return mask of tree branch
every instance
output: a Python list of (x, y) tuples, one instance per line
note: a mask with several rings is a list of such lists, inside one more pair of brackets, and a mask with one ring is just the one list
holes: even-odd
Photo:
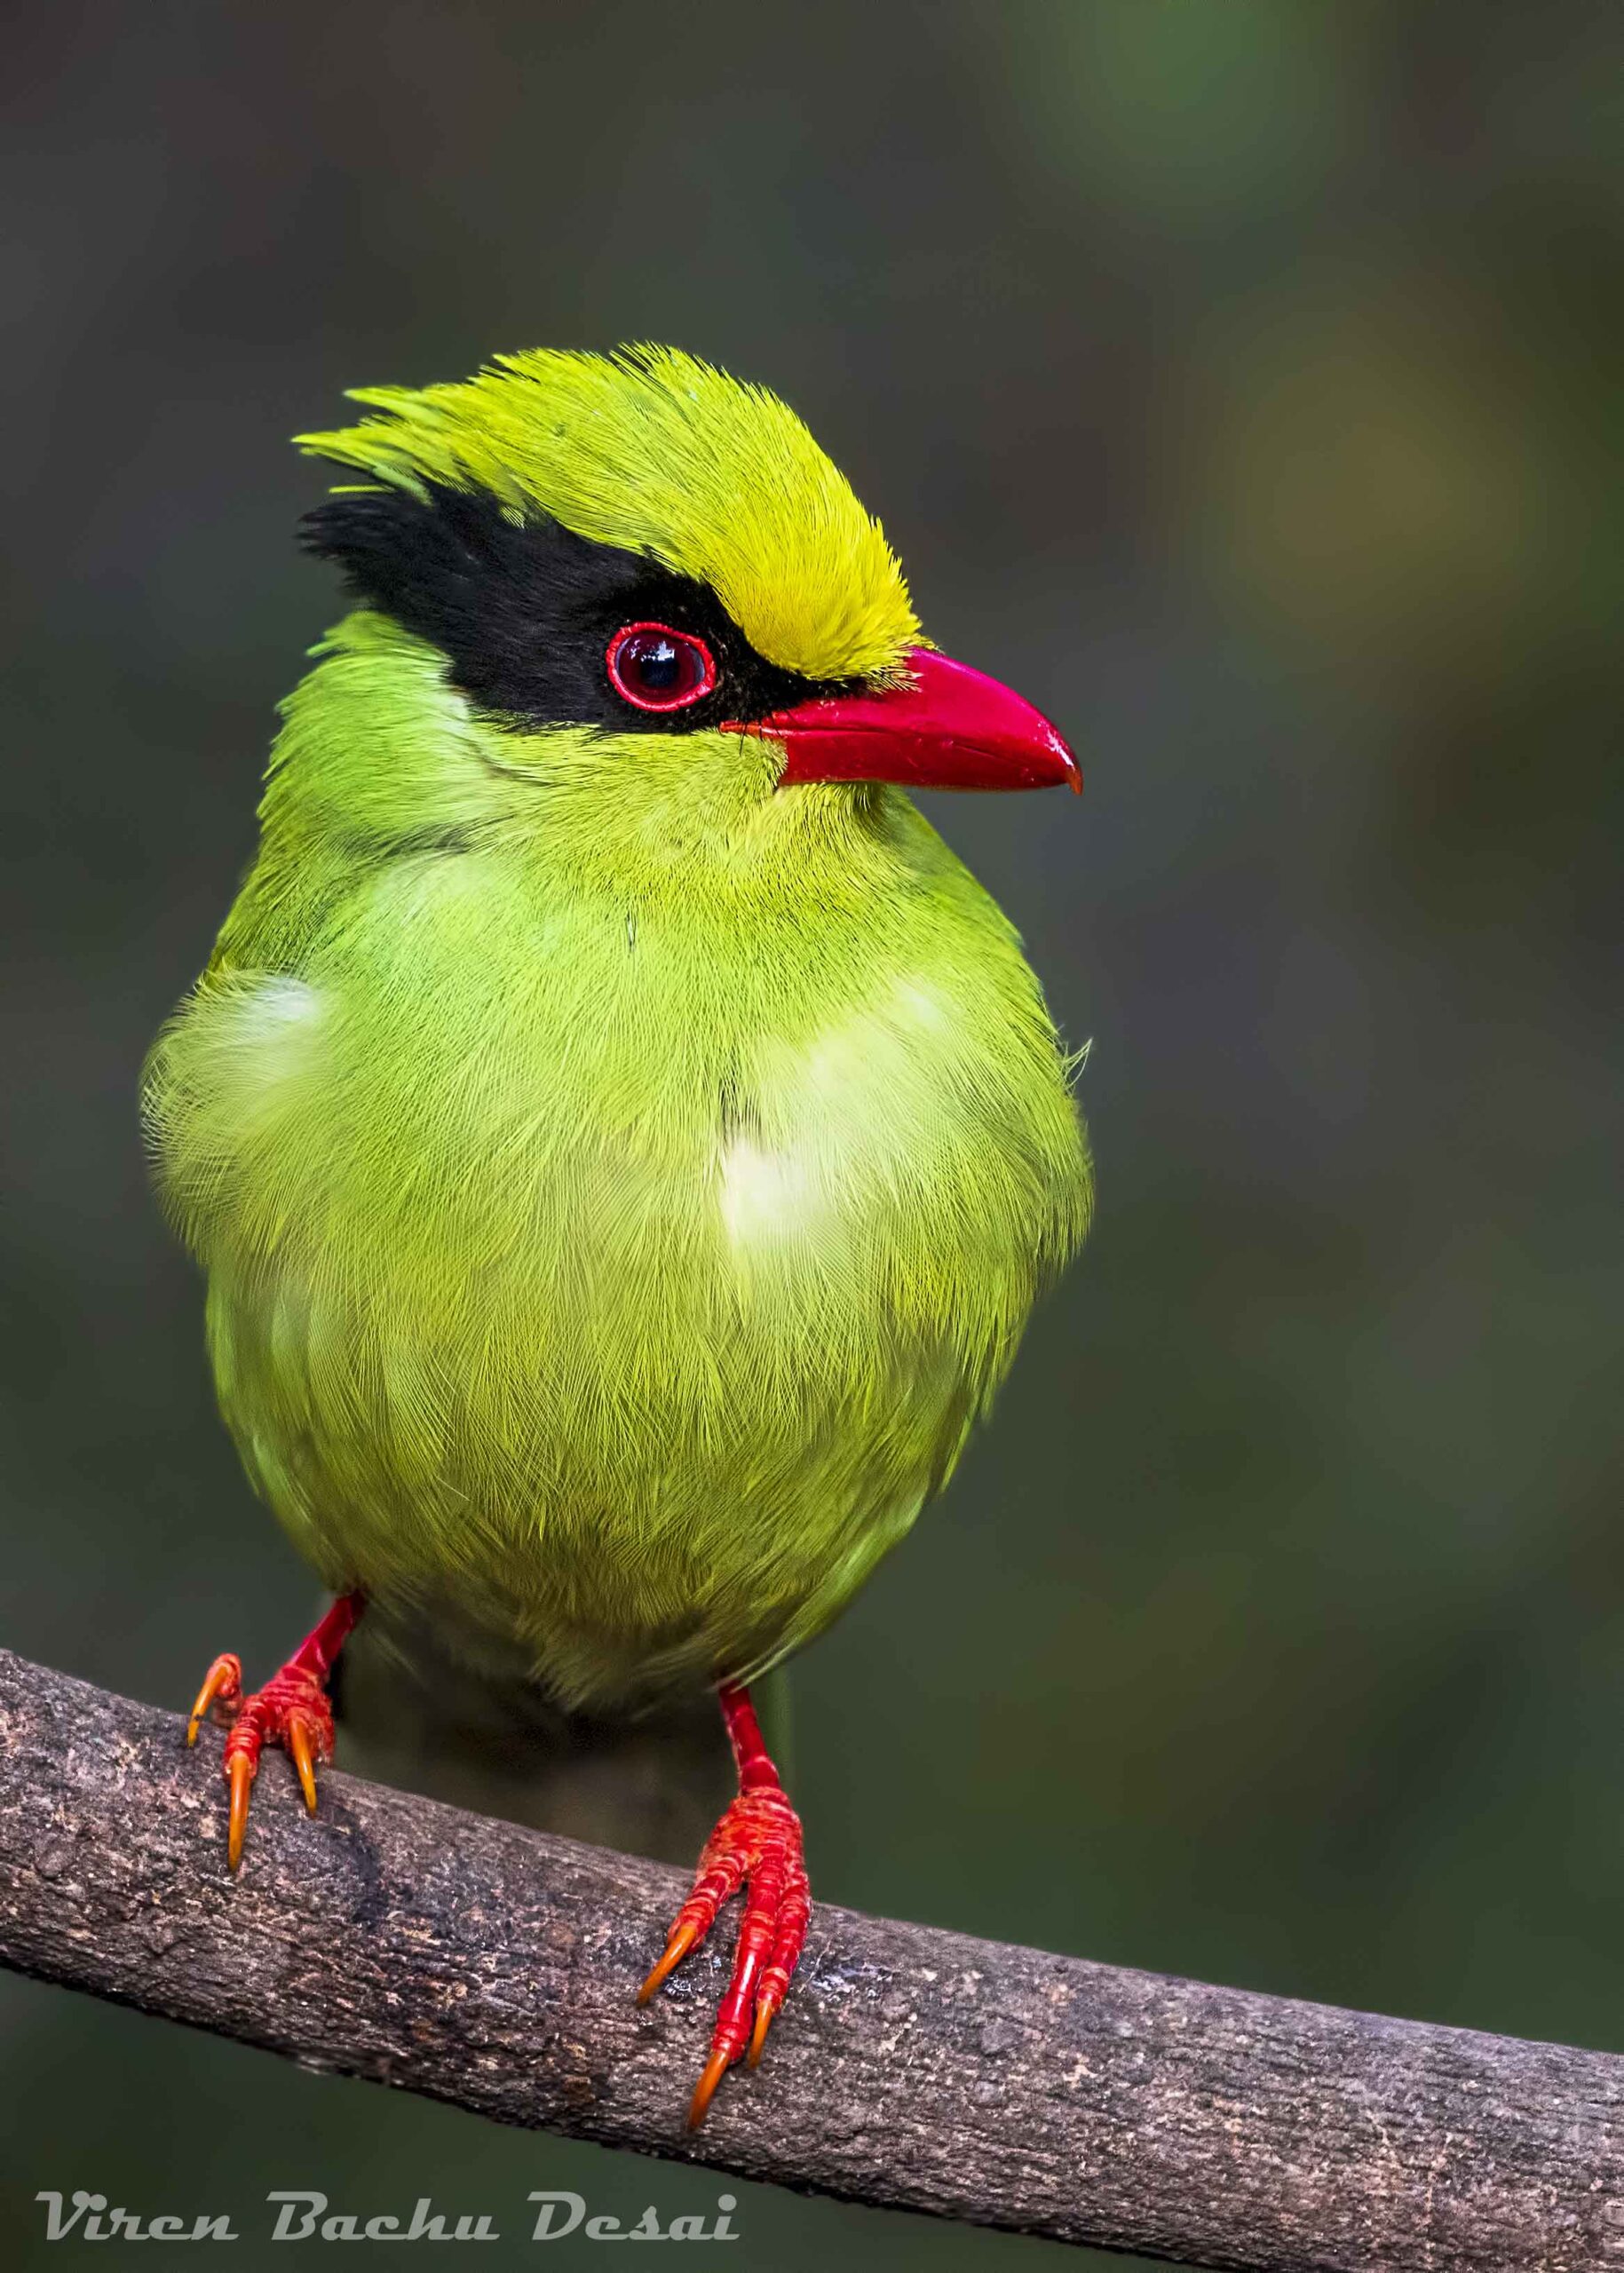
[(314, 1823), (274, 1762), (261, 1780), (243, 1872), (227, 1878), (217, 1745), (186, 1754), (178, 1719), (0, 1652), (0, 1959), (13, 1968), (337, 2071), (446, 2099), (487, 2116), (880, 2205), (1255, 2273), (1581, 2271), (1624, 2261), (1624, 2058), (1327, 2008), (1119, 1969), (818, 1906), (800, 1978), (759, 2071), (728, 2082), (696, 2141), (681, 2128), (687, 2087), (702, 2057), (724, 1959), (701, 1952), (646, 2012), (631, 1998), (686, 1887), (685, 1874), (329, 1773)]

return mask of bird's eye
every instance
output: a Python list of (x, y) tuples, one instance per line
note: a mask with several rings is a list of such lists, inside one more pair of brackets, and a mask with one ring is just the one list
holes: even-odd
[(713, 690), (718, 681), (716, 664), (708, 645), (695, 636), (659, 623), (629, 624), (616, 633), (606, 649), (606, 662), (610, 683), (623, 699), (639, 709), (654, 712), (673, 711), (694, 704)]

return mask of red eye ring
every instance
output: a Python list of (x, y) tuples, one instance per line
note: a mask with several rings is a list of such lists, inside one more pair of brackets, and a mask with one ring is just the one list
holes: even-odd
[(622, 699), (638, 709), (654, 713), (672, 712), (690, 707), (715, 690), (718, 676), (715, 661), (706, 643), (696, 636), (658, 622), (635, 622), (617, 630), (606, 651), (606, 667), (611, 685)]

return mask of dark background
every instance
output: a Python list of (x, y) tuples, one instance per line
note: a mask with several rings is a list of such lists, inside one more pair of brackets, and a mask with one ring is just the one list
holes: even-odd
[[(934, 800), (931, 813), (1019, 923), (1069, 1038), (1094, 1038), (1083, 1089), (1099, 1158), (1099, 1224), (948, 1498), (796, 1672), (798, 1796), (827, 1898), (1113, 1960), (1479, 2027), (1624, 2048), (1616, 1210), (1617, 1010), (1602, 957), (1617, 887), (1616, 376), (1624, 231), (1616, 8), (1208, 1), (565, 7), (32, 6), (9, 14), (4, 129), (9, 671), (4, 767), (4, 1639), (96, 1681), (178, 1707), (218, 1646), (267, 1671), (305, 1625), (312, 1583), (249, 1494), (211, 1411), (195, 1282), (147, 1196), (133, 1103), (145, 1042), (202, 961), (245, 859), (273, 709), (337, 604), (290, 530), (321, 484), (285, 437), (340, 418), (345, 384), (460, 376), (496, 347), (675, 340), (786, 393), (886, 521), (932, 635), (1051, 711), (1085, 760), (1085, 801)], [(709, 2209), (717, 2180), (496, 2128), (30, 1984), (0, 1981), (0, 2231), (8, 2264), (51, 2264), (34, 2190), (87, 2186), (147, 2214), (228, 2207), (256, 2234), (267, 2187), (321, 2187), (343, 2210), (489, 2209), (517, 2236), (528, 2189), (575, 2184), (606, 2211)], [(1035, 2265), (1044, 2246), (736, 2186), (746, 2265)]]

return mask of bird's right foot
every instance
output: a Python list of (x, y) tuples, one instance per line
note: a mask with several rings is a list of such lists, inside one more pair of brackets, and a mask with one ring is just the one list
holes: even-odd
[(243, 1695), (241, 1661), (234, 1652), (221, 1653), (210, 1667), (191, 1711), (186, 1734), (186, 1745), (194, 1746), (205, 1716), (228, 1727), (222, 1767), (230, 1792), (227, 1841), (227, 1865), (234, 1872), (241, 1864), (252, 1788), (265, 1743), (281, 1743), (294, 1762), (308, 1811), (313, 1815), (317, 1808), (316, 1762), (331, 1759), (334, 1743), (333, 1716), (326, 1685), (339, 1653), (364, 1604), (359, 1593), (341, 1596), (295, 1653), (260, 1690)]

